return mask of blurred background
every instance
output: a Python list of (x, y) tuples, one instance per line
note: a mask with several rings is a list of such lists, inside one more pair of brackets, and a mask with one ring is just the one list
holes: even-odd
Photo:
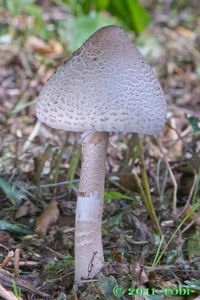
[[(52, 292), (54, 299), (69, 299), (60, 297), (68, 294), (73, 283), (73, 232), (77, 185), (80, 171), (80, 141), (79, 134), (66, 133), (48, 128), (37, 121), (35, 114), (35, 101), (42, 87), (58, 66), (94, 32), (103, 25), (116, 24), (123, 28), (154, 70), (165, 92), (168, 104), (168, 119), (164, 130), (158, 137), (146, 137), (144, 150), (150, 189), (160, 224), (167, 238), (176, 237), (156, 264), (176, 265), (176, 272), (172, 274), (169, 266), (167, 275), (158, 273), (154, 268), (152, 277), (146, 272), (147, 280), (153, 286), (161, 288), (177, 281), (193, 286), (197, 294), (200, 290), (199, 278), (200, 274), (200, 238), (199, 229), (200, 219), (198, 205), (195, 212), (190, 210), (199, 203), (200, 159), (200, 0), (194, 0), (64, 0), (0, 0), (0, 209), (0, 244), (1, 249), (0, 260), (4, 259), (10, 250), (21, 249), (21, 261), (20, 274), (30, 282), (30, 273), (33, 278), (43, 275), (34, 285), (43, 285), (44, 290)], [(129, 134), (124, 137), (111, 136), (108, 152), (104, 221), (104, 234), (105, 252), (107, 259), (125, 266), (132, 264), (134, 259), (145, 265), (151, 266), (158, 250), (160, 238), (154, 231), (145, 209), (133, 175), (133, 168), (140, 179), (138, 136), (134, 134)], [(108, 286), (99, 284), (97, 290), (100, 296), (109, 295)], [(118, 273), (126, 277), (130, 271), (118, 269)], [(187, 211), (191, 212), (186, 223), (182, 218)], [(89, 293), (87, 289), (81, 299), (89, 299)], [(30, 299), (26, 290), (21, 289), (25, 299)], [(25, 260), (34, 261), (34, 264), (22, 265)], [(117, 284), (112, 277), (109, 282), (110, 286)], [(8, 270), (13, 271), (12, 258)], [(46, 208), (48, 214), (40, 216)], [(187, 272), (183, 270), (186, 263), (188, 267)], [(143, 244), (133, 243), (142, 240)], [(175, 229), (180, 225), (179, 232)], [(177, 215), (171, 215), (176, 210)], [(56, 215), (56, 222), (52, 221)]]
[[(102, 26), (110, 24), (118, 24), (129, 33), (130, 37), (154, 69), (161, 83), (166, 95), (169, 107), (169, 121), (181, 131), (181, 122), (187, 127), (188, 123), (198, 127), (198, 122), (200, 108), (199, 91), (200, 65), (199, 58), (200, 39), (199, 0), (185, 1), (159, 0), (155, 1), (121, 0), (97, 0), (93, 1), (87, 0), (54, 0), (50, 1), (20, 0), (0, 0), (0, 53), (1, 57), (0, 74), (1, 87), (0, 92), (1, 108), (0, 115), (2, 138), (9, 132), (20, 148), (35, 124), (34, 101), (46, 80), (54, 71), (56, 67), (84, 42), (86, 38)], [(6, 150), (6, 156), (13, 157), (9, 146)], [(182, 119), (176, 119), (177, 115), (193, 117)], [(5, 150), (3, 143), (1, 143), (1, 152)], [(12, 123), (13, 118), (15, 121), (11, 132)], [(171, 113), (173, 113), (173, 119), (170, 119)], [(6, 121), (9, 115), (9, 122)]]

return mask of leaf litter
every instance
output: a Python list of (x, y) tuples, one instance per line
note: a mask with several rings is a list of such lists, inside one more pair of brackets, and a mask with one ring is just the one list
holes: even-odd
[[(101, 274), (99, 281), (86, 282), (80, 290), (73, 289), (74, 264), (73, 242), (76, 194), (80, 169), (80, 154), (78, 148), (79, 137), (75, 134), (58, 132), (43, 126), (34, 132), (33, 138), (30, 137), (36, 122), (34, 108), (35, 100), (44, 83), (54, 70), (68, 54), (67, 46), (57, 37), (45, 38), (49, 33), (44, 30), (44, 36), (26, 34), (32, 20), (28, 14), (24, 14), (11, 17), (4, 7), (0, 12), (0, 24), (14, 30), (7, 35), (1, 36), (0, 63), (0, 175), (0, 252), (1, 264), (10, 252), (20, 248), (21, 252), (19, 263), (19, 279), (15, 280), (17, 287), (21, 290), (23, 299), (47, 299), (95, 299), (112, 299), (112, 288), (116, 285), (121, 285), (126, 291), (130, 286), (161, 289), (181, 285), (190, 286), (195, 292), (191, 297), (198, 297), (199, 291), (200, 266), (199, 209), (194, 209), (200, 198), (199, 184), (200, 172), (200, 141), (199, 137), (200, 101), (199, 67), (200, 63), (198, 26), (199, 18), (196, 13), (200, 7), (196, 0), (184, 4), (181, 0), (176, 4), (166, 1), (163, 6), (157, 2), (155, 10), (150, 8), (153, 19), (148, 29), (137, 38), (136, 44), (154, 68), (168, 97), (168, 119), (164, 132), (159, 135), (159, 145), (153, 137), (146, 137), (144, 153), (150, 189), (159, 223), (164, 235), (164, 240), (155, 231), (145, 209), (134, 172), (141, 182), (141, 177), (137, 139), (134, 135), (128, 133), (126, 137), (116, 136), (110, 137), (110, 145), (108, 151), (105, 207), (102, 230), (106, 260), (106, 265)], [(44, 1), (45, 19), (49, 27), (55, 28), (56, 20), (66, 21), (66, 11), (63, 6)], [(0, 283), (11, 291), (14, 271), (14, 258), (10, 258), (5, 269), (0, 268)], [(172, 202), (177, 213), (172, 215)], [(56, 157), (57, 163), (52, 161)]]

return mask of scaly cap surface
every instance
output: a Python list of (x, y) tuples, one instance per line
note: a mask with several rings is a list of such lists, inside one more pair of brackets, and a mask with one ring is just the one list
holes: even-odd
[(61, 65), (46, 83), (42, 89), (37, 102), (36, 108), (36, 112), (38, 119), (51, 127), (68, 131), (75, 131), (79, 132), (90, 131), (123, 132), (136, 132), (144, 134), (153, 134), (158, 132), (163, 128), (166, 118), (166, 100), (160, 85), (149, 65), (145, 61), (143, 57), (128, 38), (127, 34), (123, 30), (117, 26), (112, 25), (101, 28), (97, 31), (67, 60)]

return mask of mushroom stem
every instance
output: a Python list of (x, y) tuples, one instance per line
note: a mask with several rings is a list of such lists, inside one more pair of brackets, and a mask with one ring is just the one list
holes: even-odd
[(101, 230), (102, 220), (103, 202), (105, 178), (105, 166), (107, 150), (108, 138), (109, 134), (105, 132), (96, 132), (88, 135), (84, 138), (82, 145), (82, 161), (79, 190), (77, 202), (76, 213), (75, 236), (75, 279), (78, 283), (82, 279), (93, 278), (100, 270), (104, 264)]

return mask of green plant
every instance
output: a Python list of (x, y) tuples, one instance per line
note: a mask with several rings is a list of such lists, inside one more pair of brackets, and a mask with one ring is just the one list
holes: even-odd
[(134, 176), (139, 190), (142, 197), (147, 210), (147, 212), (157, 232), (162, 238), (163, 234), (159, 224), (156, 214), (152, 200), (147, 174), (145, 164), (144, 153), (143, 142), (142, 138), (139, 138), (138, 136), (138, 147), (140, 155), (140, 164), (142, 180), (140, 182), (140, 180), (136, 173), (134, 171)]
[(0, 3), (7, 9), (9, 13), (12, 17), (19, 15), (22, 13), (27, 11), (27, 7), (29, 9), (32, 7), (38, 7), (34, 4), (35, 0), (4, 0)]
[(160, 246), (158, 248), (156, 255), (154, 259), (153, 264), (152, 266), (155, 267), (159, 264), (162, 258), (172, 241), (175, 237), (177, 233), (181, 228), (181, 227), (192, 215), (195, 211), (199, 209), (200, 205), (200, 202), (192, 206), (192, 208), (183, 219), (181, 222), (175, 230), (173, 234), (172, 234), (170, 238), (164, 246), (163, 250), (161, 252), (161, 250), (163, 243), (163, 239), (161, 239)]
[[(10, 17), (14, 18), (23, 14), (28, 15), (33, 17), (33, 24), (29, 25), (27, 23), (24, 27), (24, 36), (25, 38), (33, 34), (37, 35), (43, 39), (47, 40), (50, 36), (51, 38), (51, 33), (46, 26), (46, 25), (42, 18), (42, 7), (36, 4), (36, 0), (0, 0), (0, 5), (2, 5), (8, 12), (10, 16)], [(10, 25), (9, 31), (12, 37), (15, 37), (17, 32), (15, 27)]]
[(133, 30), (138, 34), (143, 31), (148, 24), (150, 20), (149, 14), (144, 7), (140, 4), (138, 0), (93, 0), (95, 1), (89, 0), (62, 0), (63, 4), (68, 4), (70, 8), (73, 15), (78, 16), (82, 14), (88, 15), (90, 11), (94, 10), (98, 12), (103, 10), (107, 10), (110, 14), (116, 17), (121, 21), (128, 27)]
[(15, 280), (13, 280), (12, 283), (12, 287), (14, 295), (18, 298), (20, 298), (22, 295), (21, 290), (17, 288), (17, 286)]
[(115, 24), (117, 22), (110, 17), (102, 15), (97, 12), (93, 11), (88, 15), (80, 15), (69, 19), (68, 22), (62, 21), (64, 20), (59, 21), (58, 27), (58, 31), (60, 39), (63, 44), (67, 43), (67, 48), (72, 52), (76, 49), (80, 47), (83, 42), (93, 33), (100, 28), (107, 25)]

